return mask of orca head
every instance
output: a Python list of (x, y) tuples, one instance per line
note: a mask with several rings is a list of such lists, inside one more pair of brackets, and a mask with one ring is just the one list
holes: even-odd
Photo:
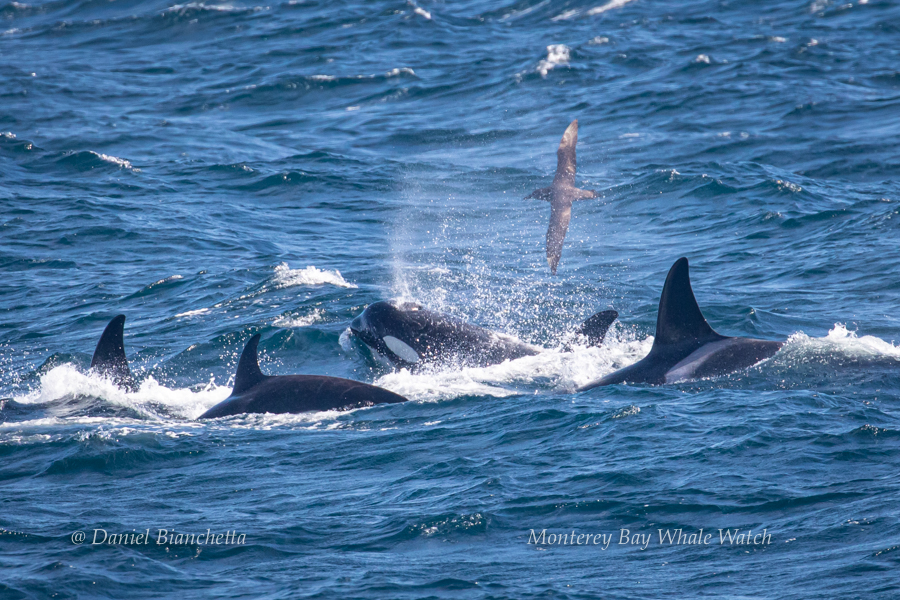
[(421, 330), (422, 317), (426, 312), (421, 305), (413, 302), (396, 303), (384, 301), (379, 301), (370, 305), (357, 317), (351, 322), (350, 331), (374, 353), (383, 357), (400, 366), (409, 367), (419, 362), (420, 356), (414, 348), (416, 344), (416, 333)]

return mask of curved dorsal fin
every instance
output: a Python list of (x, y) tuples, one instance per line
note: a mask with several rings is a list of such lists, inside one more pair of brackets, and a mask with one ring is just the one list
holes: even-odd
[(675, 262), (668, 274), (660, 299), (654, 347), (676, 344), (687, 341), (703, 341), (721, 337), (709, 325), (703, 316), (692, 290), (689, 275), (689, 267), (687, 258), (682, 257)]
[(618, 317), (617, 311), (613, 310), (606, 310), (598, 313), (589, 318), (577, 329), (576, 333), (579, 333), (587, 338), (591, 346), (601, 346), (608, 330), (612, 324)]
[(242, 393), (253, 387), (263, 381), (266, 376), (261, 372), (258, 361), (258, 344), (260, 340), (260, 335), (258, 332), (249, 339), (245, 347), (240, 358), (235, 377), (232, 395), (237, 395)]
[(125, 315), (118, 315), (111, 320), (106, 327), (95, 349), (91, 363), (91, 368), (101, 375), (108, 376), (118, 385), (124, 387), (133, 387), (134, 383), (130, 373), (124, 348), (124, 324), (126, 319)]

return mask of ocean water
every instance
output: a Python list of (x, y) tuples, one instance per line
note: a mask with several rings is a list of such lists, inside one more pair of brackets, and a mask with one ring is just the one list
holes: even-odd
[[(621, 0), (192, 2), (109, 0), (38, 0), (0, 3), (0, 594), (1, 598), (755, 598), (898, 598), (900, 590), (900, 5), (887, 0), (754, 2)], [(641, 358), (652, 345), (658, 299), (667, 270), (681, 255), (690, 258), (695, 293), (711, 325), (721, 333), (789, 341), (771, 361), (726, 377), (659, 387), (626, 384), (574, 394), (575, 387)], [(346, 334), (349, 321), (373, 301), (406, 298), (548, 348), (546, 353), (486, 368), (397, 372), (369, 363)], [(238, 354), (255, 332), (261, 332), (262, 369), (271, 374), (315, 373), (360, 379), (406, 395), (412, 402), (342, 413), (241, 416), (201, 423), (195, 417), (228, 395)], [(572, 119), (580, 119), (578, 185), (600, 191), (601, 199), (576, 203), (557, 278), (550, 276), (543, 252), (549, 207), (523, 197), (552, 178), (560, 135)], [(85, 372), (105, 322), (126, 313), (126, 351), (142, 386), (131, 394)], [(621, 314), (603, 349), (570, 346), (569, 333), (580, 320), (609, 307)], [(660, 543), (659, 532), (700, 533), (709, 543)], [(235, 534), (231, 543), (176, 539), (173, 534)], [(752, 534), (753, 543), (721, 543), (719, 530)], [(150, 535), (94, 544), (100, 532)]]

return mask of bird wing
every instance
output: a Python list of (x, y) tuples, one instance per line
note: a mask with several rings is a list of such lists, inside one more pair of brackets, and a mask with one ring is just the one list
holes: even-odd
[(557, 152), (558, 160), (558, 164), (556, 173), (553, 184), (556, 185), (574, 186), (576, 167), (576, 148), (578, 133), (578, 121), (576, 119), (568, 126), (563, 135)]

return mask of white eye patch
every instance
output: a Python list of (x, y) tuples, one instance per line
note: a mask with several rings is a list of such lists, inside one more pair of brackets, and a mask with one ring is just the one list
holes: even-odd
[(406, 362), (415, 363), (419, 362), (419, 356), (411, 347), (399, 339), (392, 336), (384, 336), (383, 340), (388, 348), (395, 354)]

